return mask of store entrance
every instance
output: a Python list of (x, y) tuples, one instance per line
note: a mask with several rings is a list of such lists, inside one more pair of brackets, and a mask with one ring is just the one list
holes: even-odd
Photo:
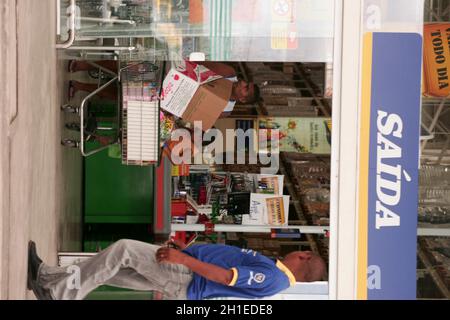
[[(186, 243), (195, 238), (198, 243), (223, 243), (254, 250), (275, 259), (297, 250), (312, 251), (328, 261), (330, 185), (332, 73), (334, 30), (334, 1), (228, 1), (123, 1), (79, 0), (75, 9), (75, 42), (66, 50), (60, 52), (60, 57), (68, 62), (70, 75), (69, 90), (77, 91), (73, 103), (65, 106), (65, 120), (73, 124), (73, 112), (85, 111), (86, 125), (93, 118), (106, 131), (95, 131), (99, 139), (85, 143), (74, 138), (73, 132), (84, 128), (66, 127), (71, 137), (62, 137), (65, 146), (80, 148), (84, 156), (83, 226), (85, 251), (101, 250), (122, 236), (150, 242), (167, 240), (168, 233)], [(159, 93), (168, 69), (176, 63), (196, 59), (227, 64), (234, 70), (236, 77), (259, 87), (260, 97), (256, 103), (237, 103), (231, 113), (214, 121), (214, 128), (226, 135), (226, 131), (252, 130), (253, 144), (247, 139), (241, 147), (236, 138), (224, 139), (224, 158), (243, 152), (246, 160), (252, 152), (273, 160), (276, 152), (276, 169), (270, 177), (260, 177), (261, 171), (267, 164), (260, 161), (240, 163), (234, 155), (231, 161), (215, 164), (204, 156), (201, 163), (187, 165), (173, 165), (164, 145), (151, 161), (136, 160), (130, 156), (131, 135), (123, 129), (130, 128), (131, 111), (124, 112), (130, 99), (153, 92)], [(267, 200), (271, 194), (280, 199), (271, 204), (283, 211), (283, 215), (265, 216), (260, 222), (248, 221), (253, 198)], [(302, 284), (288, 294), (292, 298), (328, 298), (328, 275), (312, 287)], [(71, 22), (64, 13), (70, 9), (70, 0), (61, 2), (61, 40)], [(262, 152), (261, 139), (266, 134), (275, 137), (280, 150), (266, 149)], [(106, 104), (101, 98), (112, 88), (117, 89), (119, 108)], [(167, 119), (163, 116), (150, 126), (153, 135), (160, 137)], [(84, 77), (72, 74), (71, 65), (78, 65), (90, 70)], [(88, 86), (88, 95), (99, 89), (92, 104), (83, 104)], [(105, 61), (116, 63), (113, 71), (105, 65)], [(107, 121), (112, 117), (120, 117), (119, 122)], [(101, 148), (98, 153), (89, 153), (96, 148)], [(129, 70), (138, 72), (129, 76)]]

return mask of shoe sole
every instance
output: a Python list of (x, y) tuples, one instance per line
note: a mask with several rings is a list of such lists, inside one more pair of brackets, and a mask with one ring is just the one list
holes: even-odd
[(33, 281), (32, 276), (32, 270), (30, 262), (31, 261), (30, 257), (30, 253), (34, 244), (34, 242), (33, 241), (29, 241), (28, 246), (28, 267), (27, 282), (27, 286), (28, 290), (33, 290), (33, 286), (32, 281)]
[(74, 73), (74, 70), (72, 68), (75, 62), (75, 60), (70, 60), (68, 63), (67, 72), (70, 73)]
[(36, 288), (35, 283), (37, 280), (37, 278), (35, 282), (32, 278), (32, 272), (31, 265), (29, 262), (31, 261), (30, 257), (30, 253), (32, 249), (33, 245), (35, 248), (35, 243), (32, 241), (30, 241), (28, 247), (28, 268), (27, 283), (27, 287), (29, 291), (30, 289), (38, 300), (44, 300), (38, 292), (38, 289)]
[(73, 83), (73, 81), (69, 81), (68, 88), (68, 99), (70, 100), (74, 98), (75, 94), (75, 89)]

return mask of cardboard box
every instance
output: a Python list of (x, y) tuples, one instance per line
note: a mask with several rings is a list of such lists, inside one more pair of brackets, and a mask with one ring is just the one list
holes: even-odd
[(182, 61), (168, 72), (163, 84), (163, 96), (161, 104), (162, 109), (188, 122), (202, 121), (202, 128), (205, 131), (211, 128), (224, 110), (230, 98), (232, 90), (232, 82), (216, 74), (207, 68), (188, 61)]

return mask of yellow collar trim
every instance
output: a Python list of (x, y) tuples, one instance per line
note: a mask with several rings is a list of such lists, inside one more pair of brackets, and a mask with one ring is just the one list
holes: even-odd
[(283, 272), (285, 273), (289, 280), (291, 286), (295, 285), (297, 281), (296, 280), (295, 276), (293, 274), (281, 261), (277, 260), (276, 266)]

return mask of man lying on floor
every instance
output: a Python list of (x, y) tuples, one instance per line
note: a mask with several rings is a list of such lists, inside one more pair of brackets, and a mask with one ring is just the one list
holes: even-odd
[(176, 248), (163, 247), (133, 240), (120, 240), (94, 256), (78, 264), (80, 275), (79, 287), (73, 290), (73, 274), (65, 267), (51, 267), (42, 262), (37, 254), (35, 242), (30, 241), (28, 259), (28, 288), (33, 291), (38, 299), (47, 300), (81, 300), (99, 286), (106, 285), (142, 291), (157, 291), (163, 293), (166, 299), (198, 300), (218, 297), (255, 298), (270, 297), (284, 290), (298, 282), (309, 282), (322, 280), (326, 271), (326, 266), (322, 258), (308, 251), (298, 251), (288, 254), (284, 259), (275, 261), (254, 251), (225, 245), (194, 245), (188, 248), (181, 242), (171, 241)]

